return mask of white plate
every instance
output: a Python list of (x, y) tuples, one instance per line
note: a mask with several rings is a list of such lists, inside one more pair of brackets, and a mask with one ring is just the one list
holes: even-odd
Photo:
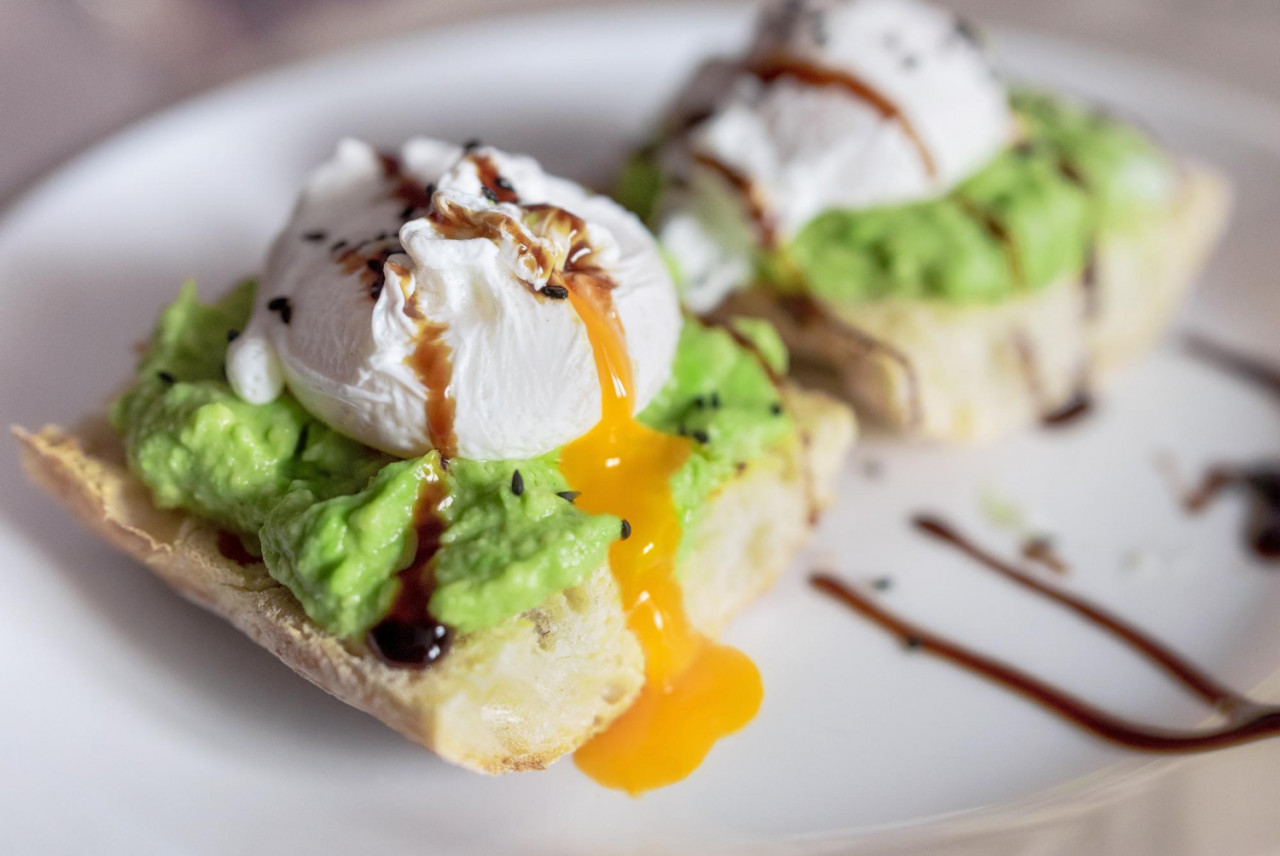
[[(228, 627), (179, 600), (140, 568), (108, 552), (19, 479), (11, 454), (4, 456), (0, 497), (0, 671), (6, 684), (0, 714), (0, 827), (17, 852), (322, 853), (490, 852), (503, 846), (554, 853), (675, 849), (699, 852), (748, 843), (812, 844), (1008, 801), (1104, 772), (1126, 756), (1078, 733), (1038, 709), (927, 657), (905, 655), (890, 639), (807, 589), (803, 572), (819, 564), (855, 578), (886, 574), (897, 580), (885, 603), (975, 644), (1028, 665), (1119, 711), (1166, 724), (1194, 724), (1202, 712), (1108, 640), (911, 534), (906, 516), (924, 507), (944, 512), (1002, 549), (1014, 543), (978, 510), (984, 492), (1012, 501), (1055, 533), (1076, 570), (1069, 584), (1135, 618), (1242, 688), (1254, 685), (1280, 662), (1280, 581), (1239, 549), (1240, 505), (1228, 500), (1196, 521), (1177, 511), (1152, 461), (1158, 450), (1172, 450), (1190, 473), (1205, 462), (1280, 453), (1276, 402), (1167, 348), (1129, 375), (1092, 419), (1067, 432), (1025, 434), (991, 449), (950, 450), (868, 445), (846, 469), (843, 502), (828, 515), (812, 553), (784, 583), (732, 628), (731, 639), (758, 659), (768, 690), (761, 716), (747, 731), (723, 743), (688, 781), (637, 800), (597, 788), (565, 762), (544, 773), (488, 779), (453, 769), (307, 684)], [(414, 132), (484, 140), (540, 156), (551, 170), (601, 182), (697, 57), (740, 36), (746, 13), (730, 7), (687, 5), (577, 11), (491, 21), (412, 35), (259, 77), (172, 110), (104, 144), (58, 172), (11, 212), (0, 229), (0, 352), (3, 422), (68, 421), (90, 409), (130, 371), (131, 349), (184, 277), (195, 276), (210, 293), (256, 267), (266, 243), (287, 212), (300, 176), (346, 132), (389, 145)], [(1237, 222), (1197, 301), (1194, 319), (1219, 335), (1280, 357), (1273, 331), (1280, 304), (1275, 216), (1280, 204), (1280, 118), (1263, 101), (1055, 41), (1009, 33), (997, 41), (1015, 73), (1085, 92), (1144, 119), (1175, 147), (1224, 165), (1241, 185)], [(1124, 570), (1135, 550), (1149, 558), (1146, 572)], [(865, 458), (884, 463), (879, 481), (862, 475)]]

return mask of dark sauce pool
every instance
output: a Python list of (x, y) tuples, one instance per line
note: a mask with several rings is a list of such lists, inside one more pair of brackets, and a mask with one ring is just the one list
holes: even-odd
[(400, 587), (389, 612), (368, 634), (368, 645), (384, 661), (397, 666), (422, 667), (436, 661), (446, 653), (452, 640), (452, 630), (431, 616), (429, 602), (434, 589), (434, 558), (440, 547), (440, 537), (444, 530), (444, 523), (437, 510), (445, 495), (443, 488), (438, 481), (423, 481), (415, 509), (414, 527), (418, 538), (415, 556), (410, 565), (398, 574)]

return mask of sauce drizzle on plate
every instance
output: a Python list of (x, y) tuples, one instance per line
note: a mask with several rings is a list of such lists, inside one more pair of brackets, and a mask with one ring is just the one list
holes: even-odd
[(880, 607), (872, 599), (830, 574), (814, 574), (810, 581), (815, 588), (899, 638), (909, 649), (925, 651), (983, 677), (1031, 701), (1099, 737), (1129, 749), (1148, 752), (1185, 753), (1221, 748), (1264, 738), (1280, 736), (1280, 706), (1258, 704), (1222, 684), (1163, 643), (1093, 603), (1042, 582), (975, 544), (939, 518), (924, 515), (914, 518), (915, 528), (960, 552), (1003, 577), (1066, 608), (1089, 623), (1108, 632), (1208, 704), (1225, 719), (1221, 725), (1200, 730), (1176, 730), (1147, 725), (1116, 716), (1028, 672), (933, 633)]

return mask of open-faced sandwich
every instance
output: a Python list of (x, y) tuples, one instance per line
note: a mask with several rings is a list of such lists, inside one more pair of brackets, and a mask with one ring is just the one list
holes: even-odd
[(1007, 88), (992, 67), (973, 30), (951, 14), (915, 0), (786, 0), (766, 7), (754, 41), (740, 58), (706, 64), (679, 100), (656, 142), (638, 154), (622, 177), (620, 198), (652, 222), (691, 310), (703, 313), (755, 315), (774, 321), (796, 358), (832, 370), (852, 400), (871, 417), (903, 432), (945, 439), (984, 439), (1019, 424), (1081, 410), (1088, 389), (1145, 349), (1164, 328), (1213, 246), (1226, 216), (1228, 193), (1214, 170), (1173, 158), (1141, 131), (1104, 113), (1053, 95)]
[(392, 157), (350, 140), (310, 180), (259, 281), (206, 304), (189, 284), (161, 315), (133, 382), (102, 417), (77, 428), (18, 432), (30, 474), (110, 543), (143, 561), (178, 592), (223, 616), (314, 683), (454, 762), (489, 774), (541, 767), (580, 746), (579, 765), (607, 785), (637, 791), (674, 781), (694, 768), (715, 740), (749, 721), (760, 701), (760, 677), (745, 655), (711, 641), (731, 616), (782, 572), (831, 494), (835, 471), (853, 436), (853, 417), (843, 405), (785, 384), (786, 351), (770, 326), (757, 320), (713, 325), (685, 318), (658, 248), (639, 220), (615, 203), (544, 172), (529, 158), (419, 139)]

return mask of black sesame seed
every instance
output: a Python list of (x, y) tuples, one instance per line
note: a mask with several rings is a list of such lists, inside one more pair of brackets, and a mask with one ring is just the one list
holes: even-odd
[(235, 329), (229, 329), (226, 333), (226, 338), (227, 342), (232, 342), (236, 340), (240, 335), (240, 331)]
[(485, 185), (482, 189), (482, 194), (487, 201), (497, 204), (498, 200), (496, 192), (491, 188)]
[(704, 408), (706, 405), (706, 401), (703, 396), (695, 396), (692, 400), (693, 407), (700, 409)]
[(892, 587), (893, 583), (892, 579), (888, 577), (878, 577), (872, 581), (872, 587), (877, 591), (887, 591)]
[(514, 192), (514, 186), (507, 177), (499, 176), (494, 179), (495, 186), (500, 190)]
[(780, 402), (773, 402), (770, 406), (770, 411), (774, 416), (783, 414), (783, 408)]
[(369, 286), (368, 292), (371, 299), (377, 301), (382, 293), (386, 279), (381, 278)]
[(903, 641), (903, 646), (909, 650), (917, 650), (922, 647), (922, 641), (919, 637), (913, 636), (908, 636)]
[(415, 205), (407, 205), (400, 213), (400, 219), (405, 220), (413, 219), (412, 218), (417, 209)]
[(318, 230), (316, 231), (311, 231), (303, 234), (303, 239), (310, 242), (321, 242), (327, 239), (327, 233), (323, 231)]
[(389, 237), (389, 233), (385, 232), (381, 232), (376, 236), (375, 241), (380, 241), (378, 242), (385, 241)]
[(434, 182), (426, 185), (425, 191), (428, 196), (433, 196), (436, 192), (437, 186)]
[(632, 531), (631, 524), (624, 518), (621, 522), (621, 540), (627, 540), (631, 535)]
[(482, 141), (478, 138), (471, 138), (464, 142), (463, 147), (464, 151), (470, 151), (482, 146)]
[(556, 495), (565, 500), (572, 503), (580, 496), (580, 492), (572, 490), (558, 491)]
[(721, 400), (718, 392), (713, 392), (710, 397), (709, 402), (711, 409), (719, 409), (721, 406)]
[(158, 376), (161, 381), (166, 384), (172, 384), (176, 382), (175, 377), (167, 371), (159, 371)]
[(541, 289), (542, 293), (547, 297), (558, 300), (568, 299), (568, 289), (561, 285), (548, 284)]
[(288, 324), (290, 323), (292, 311), (290, 298), (285, 297), (277, 297), (268, 302), (267, 307), (270, 311), (278, 312), (283, 323)]
[(348, 241), (344, 239), (340, 239), (332, 244), (330, 247), (331, 252), (337, 252), (347, 246)]
[(517, 468), (513, 473), (510, 488), (512, 493), (518, 497), (523, 495), (525, 488), (523, 477)]
[(693, 439), (702, 444), (706, 444), (710, 442), (710, 438), (708, 432), (705, 430), (700, 429), (694, 431), (692, 434)]

